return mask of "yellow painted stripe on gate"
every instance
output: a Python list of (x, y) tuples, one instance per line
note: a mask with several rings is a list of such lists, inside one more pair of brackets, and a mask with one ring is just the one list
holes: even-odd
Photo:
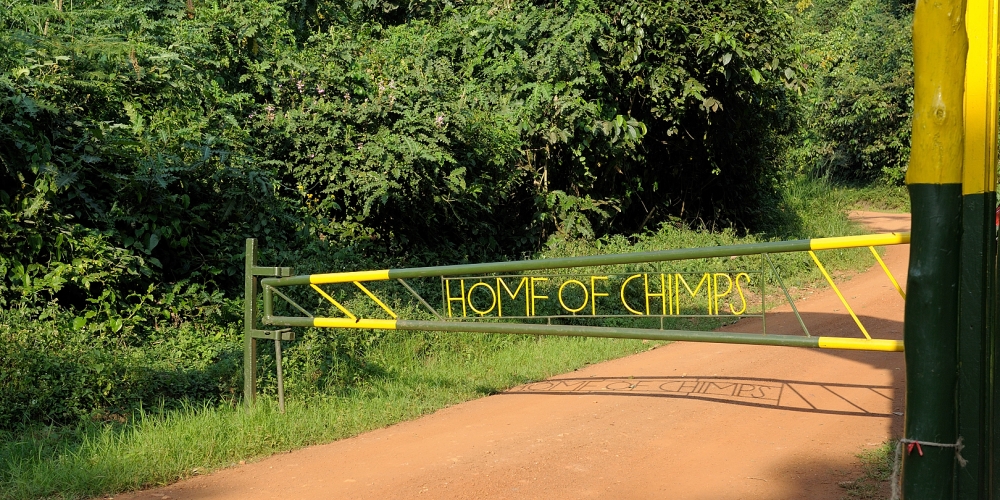
[(859, 328), (866, 338), (868, 340), (873, 340), (863, 325), (846, 300), (846, 299), (835, 284), (831, 277), (816, 255), (813, 251), (809, 251), (809, 254), (818, 267), (824, 277), (840, 299), (842, 303), (856, 323)]
[(889, 279), (903, 299), (906, 300), (906, 293), (901, 287), (877, 252), (872, 246), (868, 247), (876, 260), (880, 265)]
[(357, 319), (357, 320), (346, 318), (313, 318), (313, 327), (336, 328), (350, 328), (373, 329), (383, 329), (396, 330), (396, 320), (370, 319)]
[(910, 243), (910, 233), (885, 233), (880, 234), (837, 237), (810, 239), (810, 250), (823, 250), (875, 246), (906, 244)]
[(368, 289), (359, 282), (354, 280), (354, 284), (358, 287), (374, 301), (394, 319), (398, 318), (397, 314), (395, 313), (383, 302)]
[(837, 349), (858, 350), (877, 351), (900, 352), (904, 351), (904, 344), (902, 341), (882, 339), (862, 339), (831, 337), (818, 337), (818, 347), (826, 349)]
[(309, 282), (312, 284), (322, 284), (343, 283), (359, 281), (380, 281), (389, 279), (389, 270), (383, 270), (361, 271), (336, 273), (316, 274), (309, 275)]
[(342, 312), (352, 320), (356, 320), (357, 318), (352, 312), (347, 309), (319, 287), (312, 283), (311, 287), (315, 290), (323, 297), (330, 302)]

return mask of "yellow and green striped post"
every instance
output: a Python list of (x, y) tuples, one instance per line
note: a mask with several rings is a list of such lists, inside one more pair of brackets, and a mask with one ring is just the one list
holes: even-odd
[[(956, 443), (956, 407), (959, 259), (962, 211), (962, 166), (964, 150), (963, 106), (967, 44), (964, 26), (965, 2), (961, 0), (917, 0), (913, 25), (914, 75), (915, 90), (911, 155), (906, 180), (911, 198), (912, 220), (911, 245), (905, 309), (904, 334), (906, 366), (906, 404), (904, 438), (928, 442)], [(952, 498), (954, 493), (955, 449), (923, 446), (922, 453), (903, 454), (903, 497), (911, 500)]]
[(957, 497), (961, 499), (993, 498), (997, 494), (994, 476), (998, 453), (993, 451), (1000, 442), (994, 441), (991, 405), (994, 370), (990, 359), (995, 355), (996, 273), (996, 232), (995, 228), (997, 145), (997, 47), (998, 0), (967, 0), (965, 22), (969, 46), (966, 65), (964, 105), (964, 142), (962, 188), (962, 223), (959, 303), (958, 372), (958, 433), (963, 439), (962, 455), (968, 462), (966, 466), (957, 468)]

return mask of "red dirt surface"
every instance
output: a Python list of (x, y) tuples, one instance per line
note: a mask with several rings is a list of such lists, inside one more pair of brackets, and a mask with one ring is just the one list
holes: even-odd
[[(428, 416), (325, 445), (316, 446), (191, 479), (166, 487), (117, 497), (132, 499), (332, 499), (489, 498), (493, 499), (640, 498), (703, 499), (840, 499), (846, 491), (837, 484), (859, 476), (856, 454), (901, 433), (904, 378), (903, 354), (697, 343), (675, 343), (637, 355), (602, 363), (492, 396), (446, 408)], [(898, 339), (902, 337), (903, 300), (877, 265), (870, 270), (838, 285), (873, 337)], [(860, 332), (833, 291), (826, 287), (796, 302), (812, 335), (859, 337)], [(908, 231), (909, 215), (856, 212), (851, 215), (878, 231)], [(801, 334), (797, 321), (786, 305), (767, 315), (768, 333)], [(904, 288), (909, 246), (889, 247), (884, 260)], [(759, 320), (748, 319), (726, 328), (733, 331), (759, 331)]]

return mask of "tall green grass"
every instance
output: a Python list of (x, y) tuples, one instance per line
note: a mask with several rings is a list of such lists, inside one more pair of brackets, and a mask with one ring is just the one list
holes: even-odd
[[(494, 335), (397, 332), (334, 333), (308, 329), (287, 349), (286, 369), (289, 374), (287, 414), (277, 414), (273, 400), (273, 359), (264, 348), (261, 357), (261, 402), (251, 410), (244, 409), (235, 398), (171, 407), (149, 406), (132, 414), (85, 420), (74, 426), (28, 426), (16, 432), (0, 433), (0, 498), (81, 498), (157, 485), (287, 450), (338, 439), (423, 415), (444, 407), (593, 363), (650, 349), (660, 344), (626, 340), (544, 337), (507, 337)], [(716, 245), (783, 239), (856, 234), (864, 230), (846, 220), (845, 211), (855, 208), (905, 210), (905, 192), (891, 188), (841, 188), (813, 181), (790, 182), (770, 227), (752, 235), (732, 229), (712, 233), (669, 224), (645, 234), (593, 240), (555, 241), (541, 256), (577, 255)], [(820, 278), (806, 255), (791, 254), (774, 256), (788, 286), (816, 284)], [(824, 264), (845, 274), (871, 266), (868, 250), (823, 252)], [(229, 327), (216, 341), (238, 350), (238, 329)], [(32, 327), (27, 323), (8, 326), (8, 332)], [(700, 322), (700, 327), (711, 328), (719, 322)], [(316, 351), (340, 353), (316, 356)]]

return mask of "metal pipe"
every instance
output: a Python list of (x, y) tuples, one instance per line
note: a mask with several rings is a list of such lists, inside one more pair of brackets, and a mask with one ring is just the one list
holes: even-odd
[(245, 249), (244, 315), (244, 361), (243, 365), (244, 391), (244, 404), (248, 407), (253, 405), (256, 391), (256, 361), (257, 339), (252, 336), (255, 329), (258, 285), (256, 276), (251, 272), (256, 266), (258, 254), (257, 239), (247, 239)]
[(870, 246), (868, 247), (872, 254), (898, 292), (905, 301), (906, 297), (905, 292), (901, 287), (890, 271), (885, 263), (878, 254), (874, 247)]
[(389, 320), (334, 318), (264, 317), (264, 323), (279, 326), (301, 327), (366, 328), (395, 330), (544, 335), (639, 339), (652, 340), (706, 342), (858, 350), (903, 351), (903, 342), (894, 340), (827, 337), (808, 337), (800, 336), (708, 331), (664, 330), (642, 328), (602, 327), (570, 325), (437, 321), (407, 320)]
[[(308, 317), (314, 317), (310, 312), (276, 289), (272, 287), (267, 287), (264, 289), (271, 293), (277, 295)], [(265, 315), (267, 315), (268, 310), (265, 308)], [(272, 315), (274, 311), (270, 311)]]
[(781, 288), (803, 331), (807, 337), (811, 336), (793, 300), (783, 282), (776, 266), (767, 254), (764, 255), (776, 277), (777, 282)]
[(279, 410), (283, 415), (285, 412), (285, 404), (283, 382), (282, 360), (281, 337), (280, 333), (276, 332), (274, 341), (277, 379), (277, 388), (279, 403)]
[(909, 233), (887, 233), (883, 234), (758, 243), (698, 248), (676, 249), (618, 254), (470, 264), (442, 266), (305, 275), (280, 278), (265, 278), (260, 283), (270, 286), (283, 286), (417, 278), (489, 273), (518, 272), (537, 270), (629, 264), (752, 255), (763, 253), (782, 253), (802, 251), (904, 244), (909, 242)]
[(865, 337), (870, 340), (871, 337), (837, 286), (816, 255), (813, 251), (809, 251), (808, 253), (819, 269), (826, 280), (838, 297)]

